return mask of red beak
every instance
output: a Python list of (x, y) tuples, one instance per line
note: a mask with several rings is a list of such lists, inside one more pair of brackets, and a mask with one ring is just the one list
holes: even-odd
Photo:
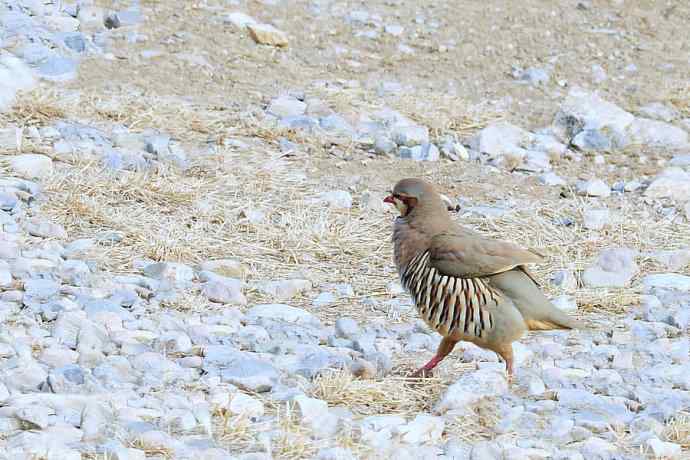
[(383, 202), (386, 203), (395, 204), (394, 198), (391, 194), (383, 199)]

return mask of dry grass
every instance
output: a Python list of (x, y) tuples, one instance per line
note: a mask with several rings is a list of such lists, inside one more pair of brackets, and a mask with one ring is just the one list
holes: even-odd
[(315, 379), (311, 388), (310, 396), (328, 402), (330, 406), (341, 406), (346, 407), (359, 416), (364, 416), (382, 414), (399, 414), (404, 415), (430, 411), (434, 402), (438, 400), (446, 384), (439, 379), (432, 378), (421, 381), (393, 377), (377, 380), (356, 379), (348, 372), (335, 371), (323, 374)]
[(690, 413), (684, 412), (676, 416), (666, 424), (666, 430), (664, 434), (667, 441), (675, 443), (680, 445), (687, 456), (690, 458)]

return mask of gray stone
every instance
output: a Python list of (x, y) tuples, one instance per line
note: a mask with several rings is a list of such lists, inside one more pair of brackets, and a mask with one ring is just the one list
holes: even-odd
[(612, 150), (614, 144), (611, 138), (601, 131), (599, 130), (586, 129), (581, 131), (571, 140), (571, 144), (580, 150), (587, 151), (605, 151)]
[(404, 124), (394, 126), (391, 131), (391, 138), (396, 144), (400, 146), (412, 147), (425, 144), (429, 144), (429, 133), (428, 128), (418, 125), (408, 125)]
[(38, 75), (42, 78), (49, 81), (62, 82), (75, 79), (77, 75), (77, 61), (69, 58), (61, 57), (51, 57), (38, 66)]
[(332, 114), (327, 116), (326, 116), (319, 119), (319, 124), (321, 128), (328, 132), (337, 134), (341, 135), (345, 135), (352, 136), (354, 133), (354, 129), (350, 123), (341, 116), (337, 114)]
[(243, 389), (260, 393), (269, 391), (278, 383), (278, 372), (269, 362), (258, 360), (252, 357), (246, 357), (238, 356), (220, 369), (220, 375), (222, 380)]
[(374, 143), (374, 148), (375, 152), (379, 154), (386, 155), (392, 154), (395, 150), (397, 146), (395, 142), (388, 137), (383, 135), (380, 135), (375, 138)]
[(610, 139), (611, 145), (615, 148), (624, 147), (627, 143), (627, 129), (632, 123), (635, 117), (614, 104), (606, 101), (596, 94), (588, 92), (579, 87), (571, 89), (555, 117), (552, 127), (553, 131), (562, 139), (568, 140), (572, 139), (584, 130), (598, 131)]
[(609, 186), (603, 181), (599, 179), (591, 179), (593, 180), (582, 181), (578, 181), (576, 186), (578, 194), (586, 196), (597, 197), (607, 197), (611, 195), (611, 190)]
[(360, 333), (360, 329), (355, 319), (344, 317), (336, 320), (335, 327), (335, 332), (337, 337), (348, 339), (353, 339)]
[(25, 301), (44, 301), (49, 299), (58, 294), (60, 287), (59, 283), (46, 279), (29, 279), (24, 281)]
[(602, 251), (599, 255), (595, 264), (584, 271), (582, 277), (584, 284), (590, 287), (623, 287), (628, 285), (633, 277), (637, 274), (639, 270), (635, 260), (636, 252), (630, 249), (624, 248), (617, 249), (609, 249)]
[(424, 144), (419, 146), (409, 147), (400, 147), (399, 152), (400, 159), (411, 159), (415, 161), (439, 161), (440, 155), (438, 148), (433, 144)]
[(519, 70), (513, 73), (514, 77), (520, 81), (526, 83), (533, 85), (543, 85), (548, 83), (550, 79), (550, 76), (548, 71), (542, 68), (531, 67), (524, 70)]
[(78, 32), (71, 33), (66, 33), (61, 35), (61, 39), (65, 46), (71, 50), (77, 53), (82, 53), (86, 51), (86, 41), (84, 35)]

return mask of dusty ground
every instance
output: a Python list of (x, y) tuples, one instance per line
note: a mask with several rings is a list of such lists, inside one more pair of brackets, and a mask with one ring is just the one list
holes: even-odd
[[(170, 133), (192, 152), (215, 151), (193, 156), (193, 167), (184, 173), (172, 168), (154, 173), (112, 176), (93, 164), (67, 160), (57, 163), (58, 172), (47, 188), (49, 197), (43, 208), (66, 226), (72, 239), (114, 229), (126, 237), (97, 257), (101, 267), (114, 273), (133, 271), (135, 259), (172, 260), (192, 264), (208, 258), (235, 257), (250, 266), (249, 280), (276, 279), (299, 272), (318, 284), (329, 282), (352, 283), (357, 297), (323, 309), (314, 309), (308, 297), (289, 302), (310, 310), (329, 325), (342, 315), (366, 320), (411, 321), (416, 313), (383, 311), (366, 306), (364, 298), (390, 299), (386, 286), (396, 278), (389, 239), (394, 211), (372, 212), (358, 207), (362, 191), (386, 192), (402, 176), (423, 177), (437, 183), (445, 194), (481, 205), (512, 199), (517, 210), (494, 220), (461, 213), (457, 218), (490, 234), (540, 249), (549, 260), (536, 270), (550, 294), (562, 293), (545, 281), (554, 269), (586, 267), (602, 248), (626, 246), (641, 250), (670, 249), (690, 246), (690, 225), (681, 219), (670, 220), (638, 195), (600, 199), (619, 215), (618, 224), (603, 232), (588, 232), (579, 225), (583, 208), (592, 202), (567, 190), (539, 185), (535, 175), (512, 173), (467, 162), (419, 163), (375, 156), (349, 145), (329, 145), (293, 132), (264, 129), (261, 112), (270, 99), (286, 91), (300, 91), (322, 99), (341, 114), (352, 116), (387, 105), (434, 129), (434, 134), (454, 133), (465, 139), (491, 119), (504, 118), (530, 130), (548, 125), (569, 88), (576, 85), (599, 89), (604, 97), (633, 112), (644, 102), (669, 102), (690, 117), (688, 48), (687, 25), (690, 21), (690, 4), (671, 1), (468, 1), (454, 2), (377, 0), (366, 2), (248, 1), (234, 7), (223, 1), (183, 2), (141, 0), (148, 21), (139, 30), (147, 39), (134, 45), (122, 35), (110, 42), (111, 61), (96, 58), (82, 62), (78, 79), (37, 99), (35, 95), (24, 98), (24, 120), (38, 125), (60, 117), (81, 118), (107, 126), (116, 121), (135, 131), (153, 128)], [(440, 376), (422, 390), (398, 378), (428, 356), (397, 357), (394, 376), (380, 382), (325, 381), (319, 397), (335, 404), (363, 397), (362, 404), (351, 404), (355, 414), (413, 412), (429, 408), (439, 393), (469, 366), (452, 357), (441, 367)], [(554, 171), (569, 179), (599, 177), (609, 182), (650, 177), (672, 153), (631, 148), (607, 158), (620, 168), (604, 172), (587, 155), (581, 163), (561, 159)], [(603, 332), (615, 328), (617, 315), (637, 302), (637, 289), (589, 290), (580, 288), (572, 293), (580, 304), (578, 315)], [(222, 22), (223, 15), (238, 9), (288, 32), (291, 42), (285, 50), (256, 45), (246, 33)], [(354, 9), (363, 9), (406, 27), (402, 37), (357, 38), (355, 32), (369, 28), (351, 26), (343, 18)], [(352, 210), (336, 211), (304, 203), (314, 193), (337, 189), (349, 189), (356, 200)], [(551, 82), (539, 87), (517, 84), (510, 66), (551, 68)], [(470, 441), (483, 438), (491, 417), (472, 424), (462, 421), (446, 435), (462, 435)], [(317, 446), (285, 443), (283, 457), (309, 457)], [(241, 218), (242, 209), (261, 209), (269, 215), (267, 224), (252, 225)], [(170, 306), (191, 311), (215, 308), (191, 292), (188, 302)], [(251, 443), (245, 432), (253, 427), (225, 428), (228, 443)], [(277, 144), (282, 135), (301, 145), (292, 156), (282, 155)], [(404, 91), (382, 96), (376, 93), (381, 82), (401, 82)], [(609, 76), (605, 82), (593, 83), (591, 65), (600, 64)], [(250, 149), (223, 147), (223, 138), (245, 140)], [(641, 264), (641, 276), (661, 270), (651, 259)], [(557, 226), (555, 217), (573, 217), (578, 223), (572, 227)], [(266, 300), (257, 292), (248, 292), (249, 305)], [(144, 60), (142, 50), (160, 50), (161, 56)], [(399, 51), (399, 43), (410, 46), (412, 55)], [(317, 15), (309, 8), (318, 2), (322, 12)], [(70, 92), (79, 90), (79, 100), (69, 98)], [(118, 3), (99, 1), (102, 6), (115, 7)], [(688, 432), (679, 435), (688, 446)], [(632, 63), (638, 71), (625, 70)]]

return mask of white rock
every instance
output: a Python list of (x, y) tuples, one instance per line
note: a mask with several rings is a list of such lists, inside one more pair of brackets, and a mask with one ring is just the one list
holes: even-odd
[(293, 280), (270, 281), (256, 283), (256, 288), (265, 294), (270, 296), (279, 301), (283, 300), (287, 300), (292, 298), (311, 289), (312, 285), (311, 281), (300, 279), (291, 279)]
[(253, 418), (264, 416), (264, 404), (257, 399), (243, 393), (238, 392), (230, 398), (229, 408), (232, 413), (238, 415), (244, 415)]
[(553, 172), (548, 172), (539, 176), (539, 180), (542, 184), (550, 186), (558, 186), (565, 185), (566, 181), (559, 176)]
[(67, 233), (61, 225), (50, 222), (40, 220), (36, 218), (33, 218), (25, 223), (25, 228), (28, 233), (33, 236), (45, 238), (56, 238), (63, 239), (68, 237)]
[(28, 179), (41, 179), (50, 176), (53, 172), (53, 167), (52, 160), (47, 156), (40, 154), (22, 154), (18, 155), (12, 156), (9, 159), (9, 165), (13, 172), (21, 177)]
[(397, 427), (397, 432), (401, 435), (402, 441), (409, 444), (432, 443), (439, 441), (445, 427), (445, 422), (443, 418), (424, 414), (418, 414), (415, 419), (408, 423)]
[(648, 255), (669, 270), (674, 271), (678, 271), (690, 264), (690, 249), (683, 249), (679, 250), (658, 251)]
[(658, 120), (666, 122), (670, 122), (674, 120), (679, 117), (679, 112), (674, 108), (659, 102), (654, 102), (644, 106), (639, 109), (639, 113), (647, 118)]
[(601, 230), (609, 223), (610, 219), (610, 213), (608, 208), (604, 208), (602, 209), (587, 209), (584, 211), (583, 222), (584, 227), (591, 230)]
[(252, 38), (256, 43), (280, 47), (284, 47), (288, 45), (289, 42), (287, 34), (271, 25), (267, 24), (261, 24), (251, 23), (246, 25)]
[(397, 145), (411, 147), (429, 143), (429, 133), (428, 128), (418, 125), (399, 124), (393, 127), (391, 131), (391, 137)]
[(113, 447), (106, 447), (105, 449), (109, 460), (146, 460), (146, 455), (145, 451), (138, 449), (133, 448), (129, 448), (122, 446), (118, 445)]
[(324, 192), (318, 195), (313, 201), (327, 204), (330, 207), (338, 209), (348, 209), (352, 207), (353, 200), (352, 196), (349, 192), (342, 190), (336, 190), (334, 191)]
[(685, 130), (664, 122), (642, 118), (636, 118), (629, 127), (630, 136), (632, 141), (644, 145), (676, 149), (688, 146), (688, 134)]
[(79, 356), (80, 355), (76, 352), (67, 348), (63, 348), (56, 346), (55, 346), (44, 349), (39, 357), (39, 361), (40, 361), (53, 367), (62, 367), (68, 364), (76, 363)]
[(277, 117), (286, 117), (299, 116), (304, 114), (306, 110), (307, 104), (290, 95), (283, 95), (274, 99), (269, 106), (267, 110), (268, 113)]
[(609, 133), (613, 144), (619, 147), (624, 146), (627, 135), (626, 130), (635, 119), (634, 115), (603, 99), (597, 94), (576, 87), (571, 89), (555, 117), (552, 127), (561, 139), (571, 139), (584, 130), (603, 131)]
[(242, 291), (242, 283), (239, 279), (228, 278), (217, 275), (214, 276), (202, 285), (202, 292), (210, 301), (226, 304), (231, 304), (246, 305), (247, 300)]
[(572, 270), (558, 270), (552, 274), (551, 279), (550, 279), (553, 284), (567, 291), (572, 291), (578, 288), (578, 284), (577, 279), (575, 275)]
[(643, 195), (653, 198), (669, 198), (680, 201), (690, 201), (690, 174), (678, 167), (671, 167), (664, 170), (659, 174), (656, 177), (645, 191)]
[(258, 305), (250, 309), (246, 314), (247, 318), (252, 319), (264, 318), (281, 320), (287, 322), (301, 324), (318, 324), (319, 320), (313, 315), (305, 310), (302, 309), (281, 304), (267, 304), (263, 305)]
[(508, 386), (504, 371), (500, 371), (496, 369), (479, 369), (481, 370), (466, 374), (460, 377), (457, 382), (449, 387), (435, 408), (435, 412), (442, 414), (450, 410), (465, 411), (471, 411), (471, 406), (480, 400), (487, 397), (494, 397), (503, 394), (508, 390)]
[(246, 27), (251, 24), (257, 24), (257, 21), (252, 17), (244, 13), (235, 11), (227, 15), (223, 19), (225, 23), (234, 25), (234, 26), (242, 29)]
[(608, 249), (601, 252), (595, 264), (584, 271), (582, 277), (584, 284), (590, 287), (623, 287), (628, 285), (633, 277), (637, 274), (639, 270), (635, 260), (636, 252), (626, 248), (620, 248), (616, 249)]
[(333, 413), (329, 412), (328, 405), (325, 401), (307, 397), (303, 395), (298, 395), (293, 399), (297, 404), (302, 424), (310, 427), (316, 436), (322, 438), (333, 436), (337, 432), (339, 417)]
[(36, 83), (36, 79), (32, 71), (24, 62), (13, 55), (9, 54), (0, 54), (0, 113), (9, 110), (14, 103), (17, 91), (27, 91), (34, 87)]
[(194, 272), (192, 268), (186, 265), (179, 263), (163, 262), (146, 265), (143, 270), (145, 275), (158, 280), (168, 283), (171, 287), (182, 288), (189, 286), (194, 278)]
[(333, 293), (327, 292), (322, 292), (312, 301), (313, 307), (320, 308), (326, 306), (331, 305), (336, 302), (338, 298)]
[(0, 150), (5, 150), (14, 151), (18, 150), (21, 144), (22, 134), (22, 130), (13, 126), (8, 128), (0, 128)]
[(674, 289), (681, 291), (690, 291), (690, 276), (688, 276), (672, 273), (667, 273), (665, 274), (659, 274), (649, 275), (643, 278), (642, 282), (646, 292), (650, 292), (653, 288)]
[(481, 130), (470, 142), (471, 148), (475, 150), (488, 155), (492, 158), (497, 158), (506, 155), (516, 156), (521, 158), (526, 154), (526, 150), (522, 147), (532, 141), (533, 135), (525, 130), (507, 122), (500, 121), (492, 124)]
[(661, 441), (657, 438), (651, 438), (646, 441), (646, 445), (652, 451), (653, 458), (671, 460), (680, 459), (682, 455), (681, 446), (674, 443)]
[(580, 195), (595, 197), (607, 197), (611, 195), (611, 190), (608, 184), (603, 181), (599, 179), (592, 179), (594, 180), (582, 181), (578, 181), (576, 186), (577, 190)]

